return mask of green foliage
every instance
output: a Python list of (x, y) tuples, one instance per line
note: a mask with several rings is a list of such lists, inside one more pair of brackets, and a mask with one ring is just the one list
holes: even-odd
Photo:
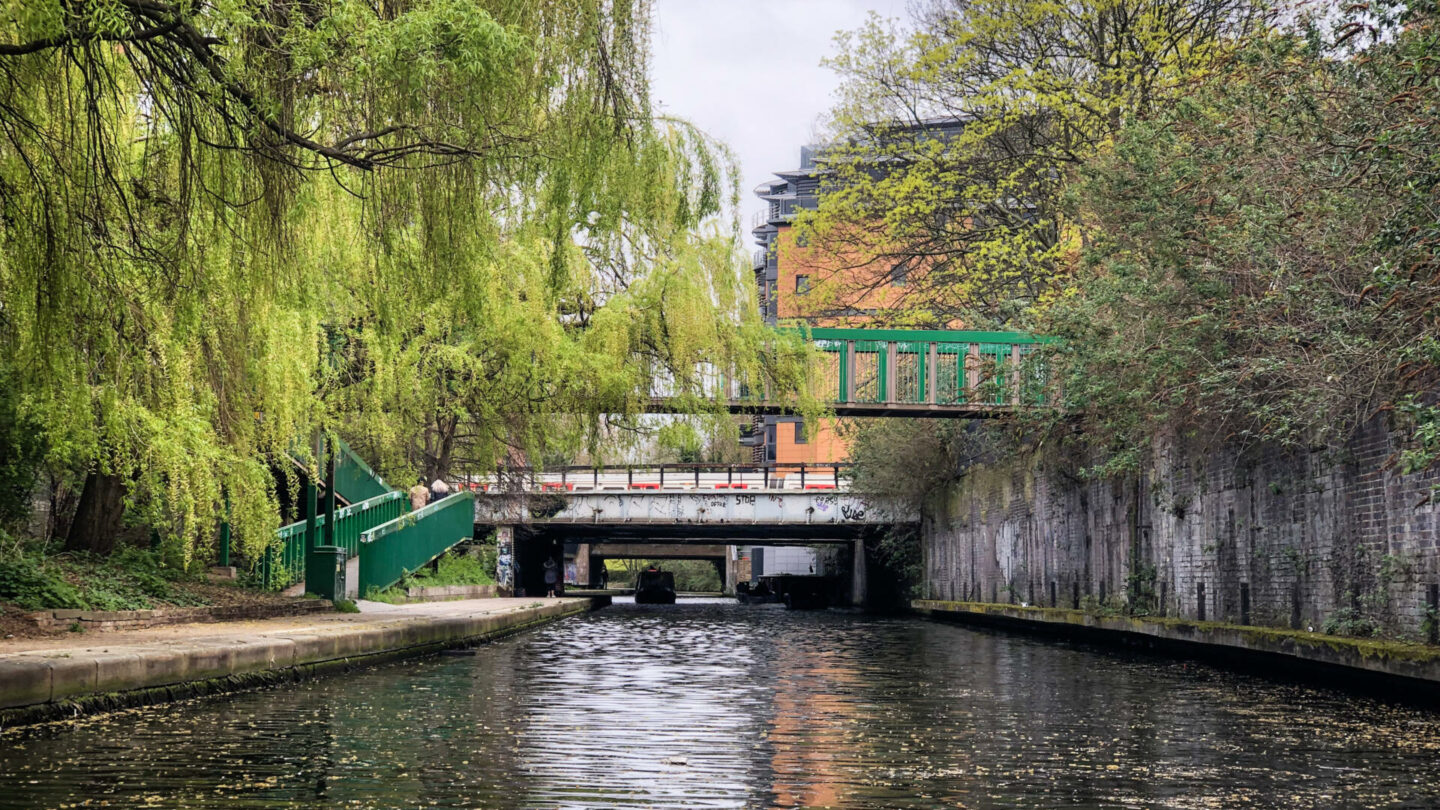
[(179, 576), (175, 569), (166, 567), (158, 556), (149, 551), (127, 548), (108, 558), (98, 559), (83, 555), (65, 555), (47, 558), (34, 553), (18, 553), (0, 560), (0, 599), (29, 610), (52, 609), (125, 610), (150, 609), (161, 603), (174, 606), (191, 606), (205, 604), (203, 600), (172, 584)]
[(735, 228), (733, 173), (725, 150), (686, 124), (654, 117), (647, 94), (649, 4), (643, 0), (552, 2), (421, 0), (395, 8), (348, 0), (301, 8), (282, 3), (12, 2), (0, 90), (0, 442), (34, 439), (0, 471), (23, 486), (36, 452), (77, 482), (94, 469), (124, 480), (128, 515), (174, 541), (187, 561), (209, 551), (226, 503), (238, 554), (256, 561), (279, 523), (274, 469), (291, 470), (285, 455), (315, 430), (341, 432), (392, 481), (490, 469), (502, 461), (586, 449), (595, 453), (638, 412), (660, 378), (693, 410), (719, 413), (706, 373), (716, 368), (789, 391), (802, 384), (806, 357), (793, 340), (772, 338), (758, 321)]
[(383, 591), (373, 591), (365, 596), (369, 600), (396, 603), (404, 601), (407, 589), (412, 588), (470, 585), (493, 585), (495, 568), (495, 546), (482, 546), (489, 551), (476, 554), (452, 551), (445, 554), (439, 559), (438, 570), (433, 570), (427, 566), (406, 575), (395, 585)]
[(37, 610), (50, 608), (61, 609), (85, 609), (90, 606), (77, 589), (63, 579), (56, 568), (44, 565), (40, 559), (26, 555), (0, 560), (0, 600), (11, 602), (24, 609)]
[(338, 600), (333, 604), (337, 613), (357, 613), (361, 612), (359, 608), (353, 600)]
[(716, 593), (723, 590), (723, 584), (715, 565), (705, 560), (678, 560), (665, 563), (665, 569), (674, 572), (677, 592), (705, 593)]
[(1104, 618), (1111, 618), (1125, 615), (1127, 608), (1112, 596), (1102, 601), (1097, 596), (1088, 594), (1081, 598), (1080, 605), (1080, 610), (1088, 614)]
[(1437, 241), (1416, 237), (1434, 225), (1419, 222), (1440, 171), (1440, 104), (1434, 60), (1422, 57), (1435, 38), (1433, 19), (1419, 14), (1393, 41), (1372, 45), (1361, 59), (1337, 60), (1313, 38), (1274, 36), (1256, 39), (1163, 115), (1126, 124), (1111, 151), (1088, 165), (1068, 198), (1093, 235), (1075, 282), (1077, 292), (1050, 309), (1041, 329), (1064, 338), (1052, 358), (1071, 408), (1084, 411), (1087, 439), (1109, 451), (1103, 474), (1135, 470), (1156, 432), (1173, 429), (1244, 442), (1263, 440), (1304, 447), (1334, 445), (1378, 411), (1397, 405), (1415, 440), (1401, 462), (1411, 472), (1433, 464), (1435, 413), (1426, 399), (1440, 378)]
[(943, 492), (946, 486), (958, 480), (972, 464), (998, 454), (1012, 445), (1005, 430), (972, 420), (880, 419), (849, 421), (842, 426), (842, 432), (850, 440), (849, 459), (852, 463), (852, 486), (856, 492), (877, 496), (877, 500), (895, 503), (908, 513), (917, 512), (932, 497)]
[(1440, 406), (1424, 404), (1413, 394), (1401, 398), (1396, 409), (1403, 419), (1410, 437), (1410, 446), (1401, 451), (1400, 466), (1402, 472), (1411, 473), (1428, 469), (1440, 461)]
[[(873, 602), (883, 604), (886, 600), (892, 603), (886, 607), (907, 608), (911, 599), (922, 598), (925, 573), (921, 532), (908, 524), (886, 527), (875, 544), (866, 547), (871, 563), (876, 564), (885, 572), (888, 582), (882, 583), (873, 578), (868, 581), (871, 592), (867, 597)], [(896, 592), (885, 599), (879, 598), (888, 590), (893, 587)]]
[[(1009, 451), (1014, 443), (1008, 429), (973, 420), (879, 419), (842, 422), (842, 435), (848, 437), (851, 485), (856, 494), (874, 496), (875, 504), (890, 504), (901, 514), (929, 513), (952, 485), (975, 466)], [(923, 596), (920, 589), (924, 579), (923, 557), (920, 532), (901, 524), (887, 529), (868, 551), (901, 591), (893, 595), (901, 604)], [(882, 511), (884, 506), (871, 506)]]
[[(36, 425), (22, 414), (16, 388), (7, 369), (0, 364), (0, 528), (17, 523), (29, 516), (30, 501), (44, 453), (44, 445)], [(0, 327), (0, 337), (5, 333)]]
[(722, 591), (723, 585), (714, 564), (707, 560), (606, 560), (610, 587), (622, 588), (633, 587), (637, 573), (652, 565), (674, 574), (676, 592), (713, 593)]
[(1357, 609), (1348, 607), (1338, 609), (1325, 620), (1322, 627), (1323, 632), (1330, 635), (1336, 635), (1356, 637), (1374, 637), (1380, 635), (1381, 629), (1380, 625), (1372, 619), (1364, 615)]
[(898, 262), (908, 266), (906, 281), (878, 317), (899, 325), (1013, 323), (1067, 289), (1066, 265), (1090, 231), (1061, 202), (1074, 172), (1095, 158), (1123, 126), (1163, 110), (1227, 54), (1235, 38), (1265, 24), (1264, 5), (1246, 0), (1171, 3), (1119, 0), (1050, 3), (1027, 0), (916, 3), (909, 29), (875, 16), (863, 29), (839, 37), (840, 54), (829, 63), (846, 79), (833, 118), (834, 142), (821, 157), (830, 183), (817, 212), (799, 218), (806, 238), (824, 255), (829, 274), (812, 275), (812, 295), (824, 297), (831, 286), (835, 307), (854, 305), (891, 286), (888, 277)]
[(676, 461), (684, 463), (697, 463), (701, 461), (704, 447), (703, 439), (694, 426), (687, 422), (677, 422), (666, 423), (658, 430), (657, 441), (661, 449), (674, 457)]
[(1156, 590), (1157, 572), (1156, 566), (1133, 560), (1126, 577), (1126, 599), (1125, 610), (1129, 615), (1144, 616), (1154, 614), (1160, 607)]
[(480, 545), (476, 548), (474, 552), (478, 558), (481, 570), (488, 573), (492, 578), (497, 566), (498, 558), (498, 546), (494, 541), (492, 536), (490, 541)]

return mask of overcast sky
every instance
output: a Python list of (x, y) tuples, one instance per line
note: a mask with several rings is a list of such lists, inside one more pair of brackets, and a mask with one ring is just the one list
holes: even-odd
[(653, 69), (653, 97), (663, 112), (687, 119), (726, 143), (735, 151), (741, 172), (744, 219), (764, 205), (749, 192), (775, 171), (798, 168), (800, 147), (813, 139), (817, 121), (830, 105), (838, 81), (835, 74), (819, 65), (822, 58), (832, 53), (834, 32), (858, 28), (871, 10), (888, 17), (905, 17), (905, 0), (657, 0)]

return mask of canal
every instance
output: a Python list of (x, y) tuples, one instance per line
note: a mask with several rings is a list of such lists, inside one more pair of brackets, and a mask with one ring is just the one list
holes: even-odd
[(0, 807), (367, 808), (845, 807), (850, 808), (1427, 808), (1440, 806), (1440, 714), (1321, 689), (1274, 683), (1200, 665), (971, 630), (908, 618), (874, 618), (834, 612), (803, 613), (715, 601), (660, 607), (619, 605), (461, 654), (401, 662), (271, 690), (181, 703), (0, 734)]

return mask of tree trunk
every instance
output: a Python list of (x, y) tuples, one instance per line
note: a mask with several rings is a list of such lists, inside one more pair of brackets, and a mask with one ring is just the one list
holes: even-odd
[(448, 418), (436, 415), (432, 428), (426, 430), (425, 443), (425, 457), (422, 467), (422, 475), (427, 486), (436, 479), (448, 480), (453, 464), (453, 456), (459, 418), (455, 417)]
[(71, 524), (64, 547), (66, 551), (87, 551), (98, 554), (108, 554), (114, 547), (120, 527), (124, 506), (124, 484), (121, 476), (93, 471), (88, 474), (79, 501), (75, 516)]

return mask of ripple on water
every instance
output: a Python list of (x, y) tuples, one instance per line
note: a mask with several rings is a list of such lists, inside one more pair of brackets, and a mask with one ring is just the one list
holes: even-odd
[(660, 807), (1046, 808), (1440, 807), (1440, 715), (1309, 688), (1271, 684), (1198, 665), (1121, 655), (925, 622), (711, 603), (670, 606), (621, 605), (484, 647), (477, 654), (396, 663), (281, 689), (152, 708), (0, 735), (0, 807), (366, 807), (543, 808)]

